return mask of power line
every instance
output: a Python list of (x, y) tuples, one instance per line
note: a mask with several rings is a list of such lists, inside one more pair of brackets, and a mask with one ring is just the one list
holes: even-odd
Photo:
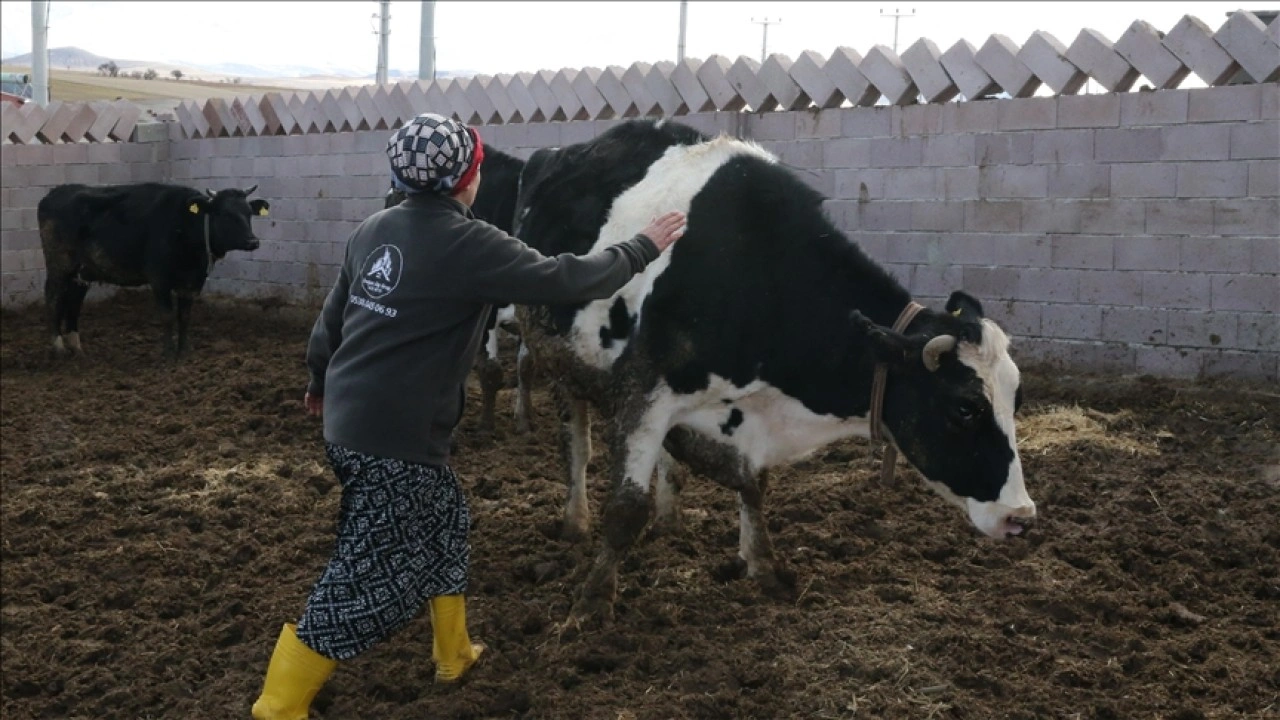
[(894, 21), (894, 31), (893, 50), (896, 55), (898, 49), (898, 38), (899, 22), (901, 18), (909, 18), (915, 16), (915, 10), (911, 9), (909, 13), (900, 13), (896, 7), (893, 13), (886, 13), (882, 8), (879, 15), (883, 18), (887, 18), (892, 17)]
[(761, 63), (765, 62), (767, 55), (767, 48), (768, 26), (771, 24), (778, 24), (783, 21), (780, 19), (770, 20), (766, 17), (761, 20), (756, 20), (752, 18), (751, 22), (762, 25), (763, 35), (762, 40), (761, 59)]

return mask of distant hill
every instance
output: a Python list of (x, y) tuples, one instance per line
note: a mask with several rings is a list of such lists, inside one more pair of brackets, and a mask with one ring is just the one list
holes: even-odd
[[(76, 47), (63, 47), (49, 49), (49, 62), (51, 67), (66, 69), (90, 69), (94, 70), (101, 65), (114, 59), (106, 58)], [(32, 64), (32, 53), (28, 53), (3, 60), (4, 64), (27, 65)], [(123, 67), (127, 61), (116, 60), (118, 66)]]

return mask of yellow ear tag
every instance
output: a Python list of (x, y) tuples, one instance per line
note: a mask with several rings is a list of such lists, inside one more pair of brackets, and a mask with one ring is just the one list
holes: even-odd
[(962, 313), (962, 308), (957, 308), (956, 310), (952, 312), (953, 316), (960, 317)]
[(198, 204), (192, 203), (189, 207), (189, 212), (192, 214), (198, 214), (199, 210)]
[(259, 209), (258, 214), (260, 216), (267, 216), (268, 214), (268, 209), (265, 207), (263, 207)]

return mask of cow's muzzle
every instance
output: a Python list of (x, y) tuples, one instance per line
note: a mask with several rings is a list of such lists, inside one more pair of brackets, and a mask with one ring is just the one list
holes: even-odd
[(261, 244), (259, 238), (254, 237), (248, 240), (245, 244), (245, 251), (253, 251), (258, 250)]

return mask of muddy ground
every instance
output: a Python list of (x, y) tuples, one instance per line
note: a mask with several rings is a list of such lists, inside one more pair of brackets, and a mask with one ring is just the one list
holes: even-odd
[[(1280, 397), (1262, 385), (1068, 377), (1043, 370), (1025, 372), (1022, 456), (1042, 516), (1027, 539), (999, 544), (977, 536), (961, 513), (923, 489), (908, 470), (889, 488), (873, 480), (879, 465), (862, 440), (833, 445), (776, 475), (769, 501), (774, 542), (797, 579), (791, 597), (771, 597), (735, 574), (736, 506), (732, 493), (695, 478), (685, 492), (684, 535), (646, 539), (623, 567), (614, 622), (581, 635), (556, 637), (590, 549), (562, 543), (554, 533), (563, 493), (547, 398), (536, 394), (541, 425), (532, 437), (513, 432), (509, 391), (502, 392), (495, 436), (477, 433), (475, 392), (454, 457), (476, 515), (470, 612), (473, 635), (491, 645), (491, 655), (465, 687), (443, 695), (432, 687), (430, 624), (422, 616), (391, 641), (342, 666), (315, 701), (312, 718), (550, 718), (624, 720), (687, 718), (964, 718), (968, 719), (1275, 718), (1280, 709)], [(4, 312), (0, 362), (2, 397), (1, 714), (6, 718), (247, 718), (281, 622), (295, 618), (330, 549), (339, 493), (323, 458), (319, 424), (300, 410), (309, 315), (263, 304), (203, 301), (194, 309), (193, 354), (176, 365), (159, 355), (159, 324), (145, 293), (125, 292), (85, 310), (84, 361), (51, 363), (38, 308)]]

